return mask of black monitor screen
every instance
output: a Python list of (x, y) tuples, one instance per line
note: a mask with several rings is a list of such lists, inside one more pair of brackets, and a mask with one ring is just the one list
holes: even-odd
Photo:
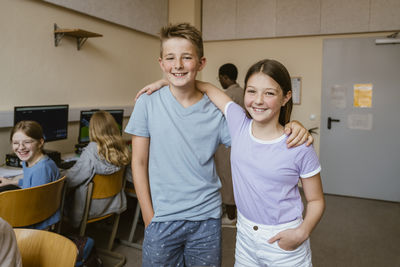
[(45, 106), (22, 106), (14, 108), (14, 125), (18, 122), (24, 120), (32, 120), (37, 122), (42, 126), (44, 138), (45, 142), (59, 140), (67, 138), (68, 122), (68, 115), (69, 105), (47, 105)]
[[(82, 144), (90, 142), (89, 137), (89, 125), (90, 119), (93, 114), (99, 110), (82, 110), (80, 114), (80, 123), (79, 132), (78, 143)], [(117, 109), (113, 110), (104, 110), (110, 113), (114, 118), (117, 123), (117, 124), (121, 134), (122, 132), (123, 118), (123, 114), (124, 110), (122, 109)]]

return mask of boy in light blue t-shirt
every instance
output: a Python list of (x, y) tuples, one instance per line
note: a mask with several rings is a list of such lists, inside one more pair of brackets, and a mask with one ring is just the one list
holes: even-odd
[(143, 95), (138, 100), (125, 131), (132, 135), (132, 175), (146, 228), (143, 245), (142, 262), (143, 266), (221, 266), (221, 198), (219, 190), (221, 185), (215, 169), (213, 156), (219, 144), (230, 145), (230, 138), (224, 116), (211, 101), (195, 87), (196, 73), (204, 68), (206, 61), (203, 55), (203, 45), (200, 31), (189, 25), (185, 23), (164, 27), (161, 31), (161, 50), (159, 62), (169, 84), (151, 95)]

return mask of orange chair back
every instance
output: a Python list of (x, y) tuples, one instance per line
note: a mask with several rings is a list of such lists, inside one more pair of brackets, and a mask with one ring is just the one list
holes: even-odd
[(96, 174), (93, 178), (93, 189), (92, 198), (95, 199), (99, 199), (108, 198), (113, 196), (117, 194), (121, 191), (123, 187), (124, 175), (124, 168), (121, 168), (119, 171), (114, 173), (110, 175), (104, 175)]
[(52, 232), (33, 229), (14, 229), (16, 236), (16, 238), (21, 255), (23, 267), (52, 267), (56, 266), (61, 267), (74, 267), (78, 252), (75, 243), (63, 236)]
[(38, 223), (45, 220), (54, 214), (58, 209), (62, 208), (63, 198), (64, 198), (65, 178), (64, 176), (56, 181), (39, 186), (23, 189), (7, 191), (0, 193), (0, 216), (5, 220), (13, 227), (22, 227)]

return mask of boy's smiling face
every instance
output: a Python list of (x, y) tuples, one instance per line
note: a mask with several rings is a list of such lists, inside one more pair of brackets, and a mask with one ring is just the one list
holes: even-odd
[(204, 67), (206, 62), (205, 58), (199, 58), (197, 54), (195, 46), (188, 40), (183, 38), (170, 38), (172, 39), (165, 40), (162, 45), (162, 58), (159, 58), (160, 67), (166, 75), (166, 77), (170, 83), (171, 86), (178, 88), (185, 88), (189, 86), (194, 88), (196, 76), (198, 71), (201, 71)]

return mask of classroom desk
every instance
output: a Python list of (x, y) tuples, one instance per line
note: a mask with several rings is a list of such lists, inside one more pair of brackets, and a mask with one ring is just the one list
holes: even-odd
[(23, 178), (22, 168), (8, 166), (4, 164), (4, 165), (0, 167), (0, 176), (9, 180), (18, 183), (15, 185), (9, 185), (1, 186), (0, 188), (0, 192), (17, 189), (19, 188), (18, 185), (19, 180)]
[[(8, 165), (4, 165), (0, 167), (0, 177), (10, 177), (10, 179), (14, 179), (15, 177), (19, 177), (20, 179), (23, 175), (22, 172), (22, 168), (7, 166)], [(19, 173), (20, 174), (18, 174), (15, 173)]]

